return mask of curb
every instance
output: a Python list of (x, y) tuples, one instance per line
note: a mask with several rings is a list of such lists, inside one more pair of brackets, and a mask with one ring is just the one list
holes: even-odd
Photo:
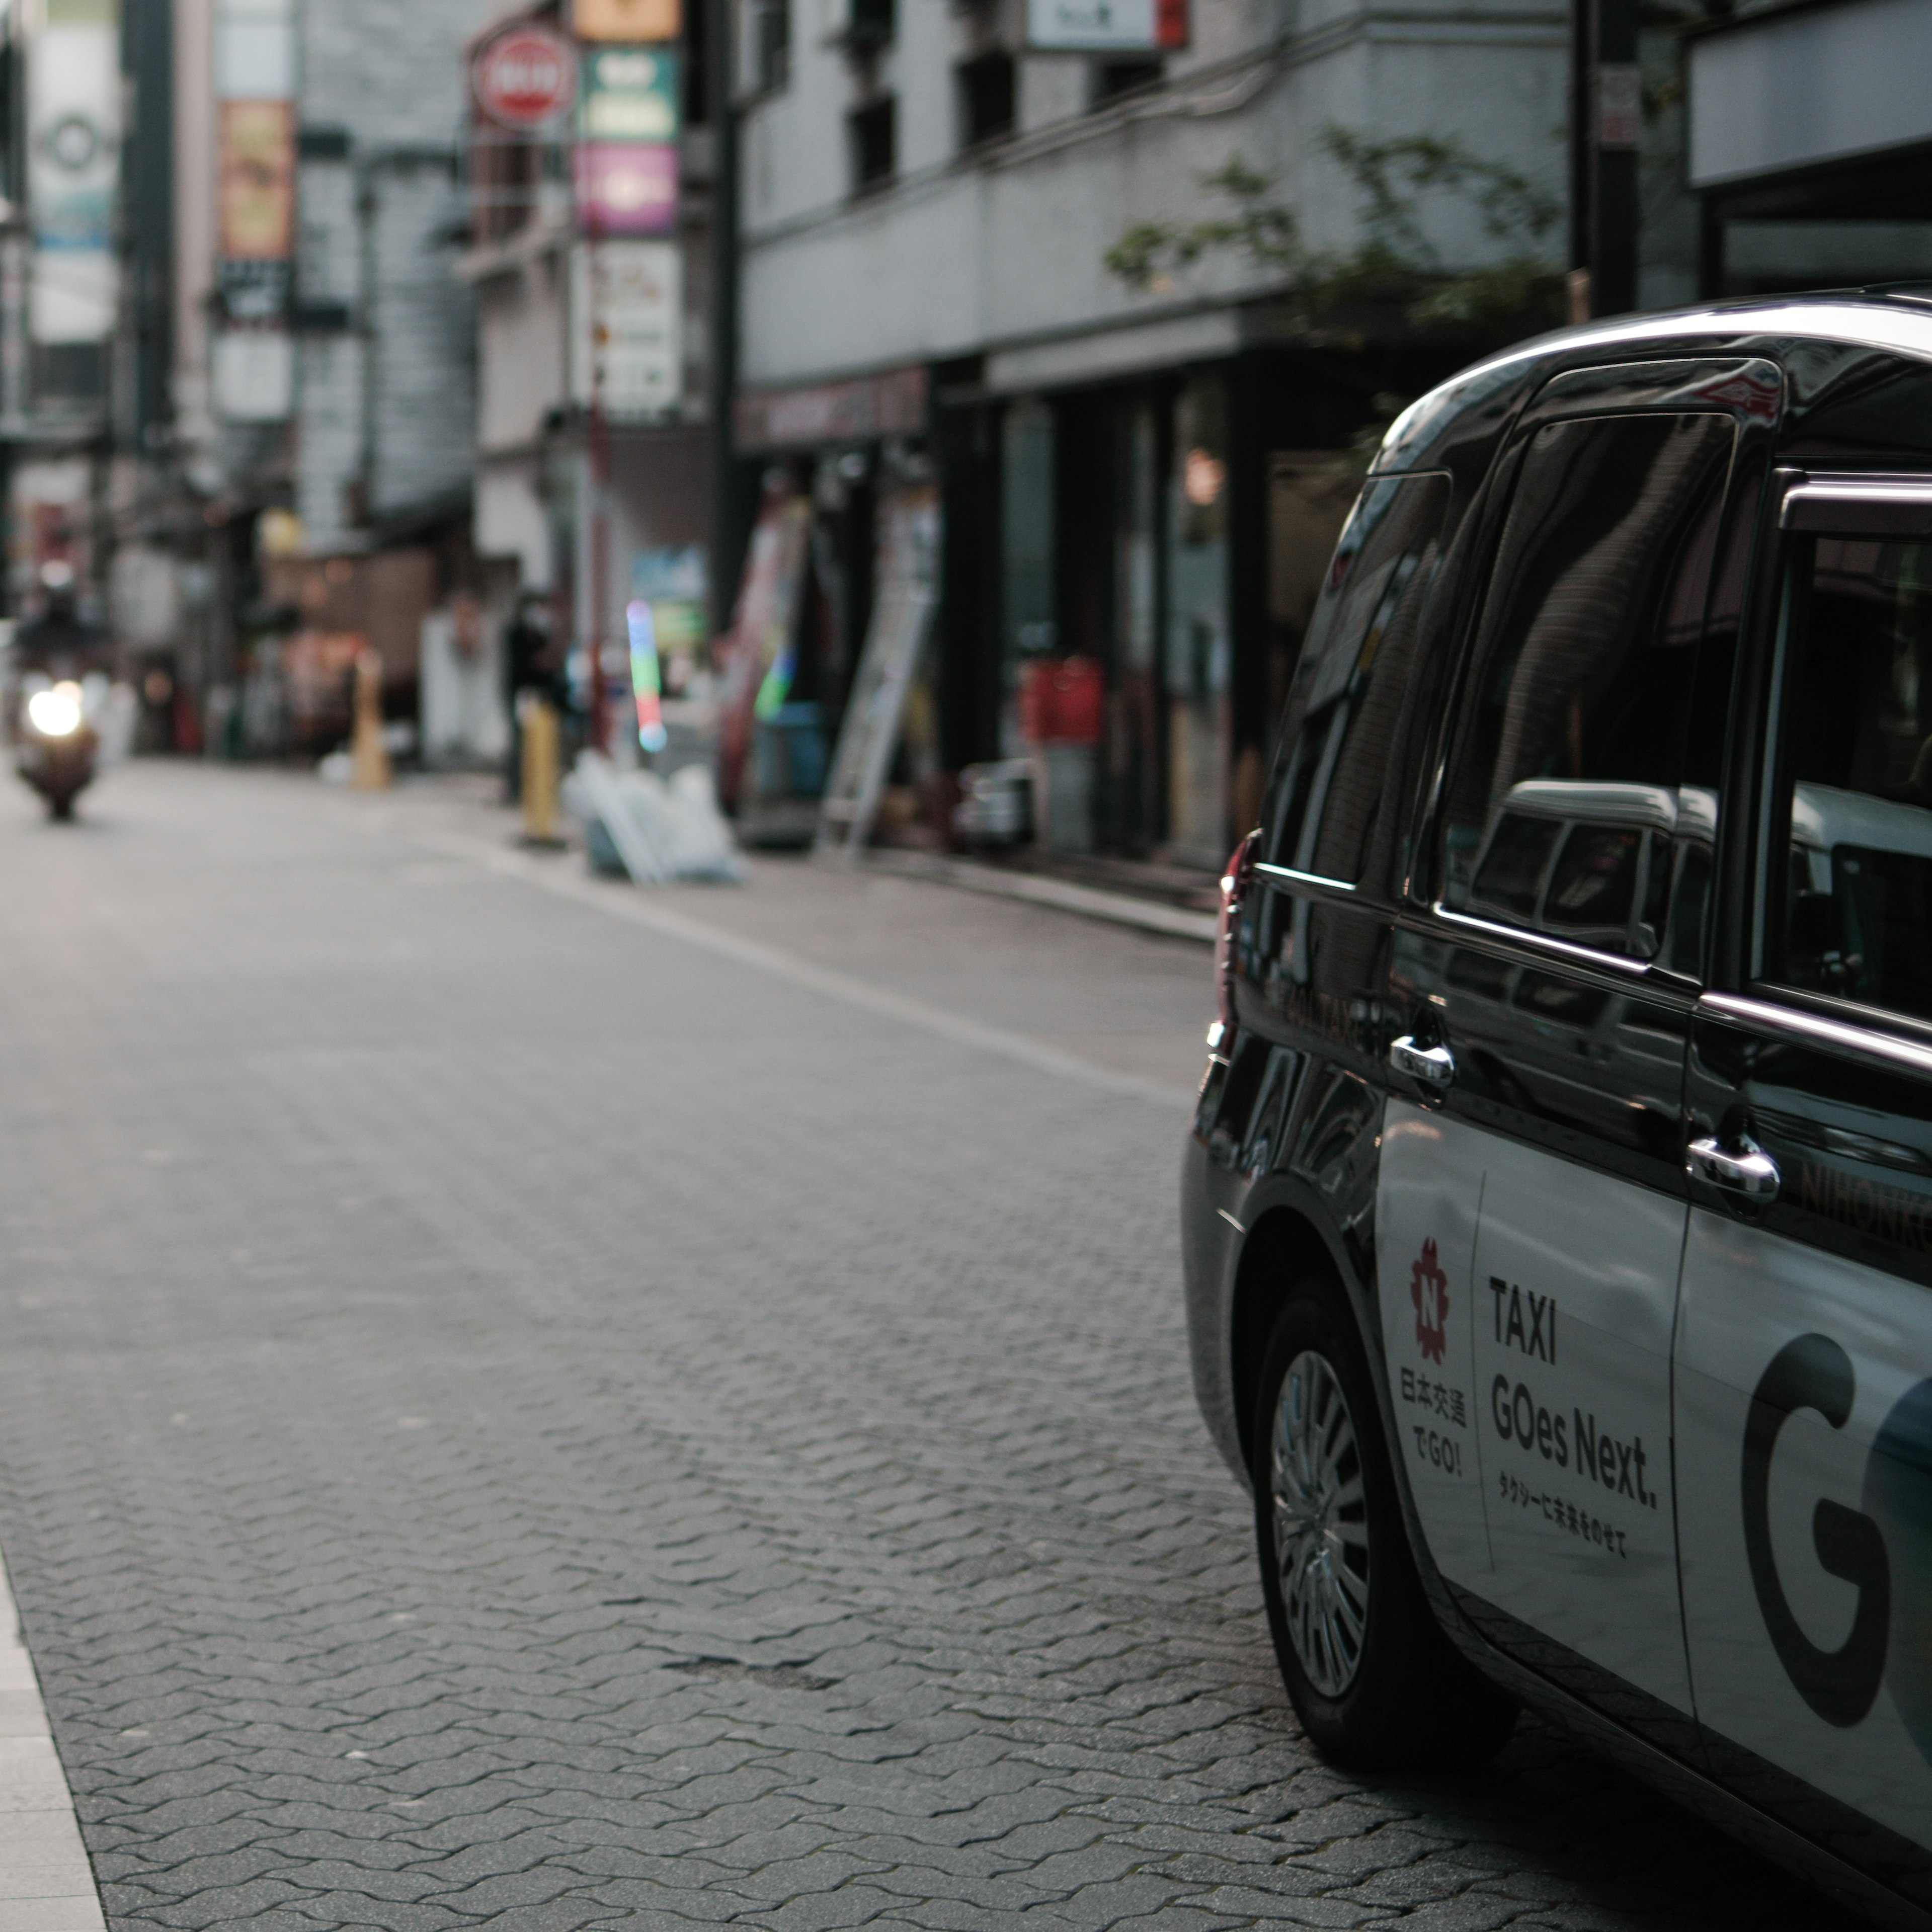
[(874, 848), (856, 861), (859, 868), (952, 885), (993, 896), (1024, 902), (1166, 936), (1213, 945), (1218, 922), (1214, 915), (1186, 910), (1120, 893), (1031, 874), (1018, 873), (974, 862), (934, 854)]

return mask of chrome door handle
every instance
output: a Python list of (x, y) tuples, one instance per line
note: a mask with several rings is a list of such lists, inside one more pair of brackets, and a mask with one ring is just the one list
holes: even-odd
[(1747, 1137), (1741, 1137), (1738, 1151), (1728, 1150), (1713, 1136), (1690, 1142), (1687, 1150), (1687, 1169), (1693, 1177), (1760, 1205), (1774, 1201), (1780, 1191), (1782, 1176), (1773, 1158)]
[(1438, 1089), (1445, 1089), (1452, 1084), (1456, 1075), (1454, 1056), (1448, 1047), (1440, 1045), (1426, 1048), (1418, 1046), (1412, 1035), (1404, 1035), (1392, 1041), (1388, 1050), (1389, 1063), (1398, 1071), (1420, 1082)]

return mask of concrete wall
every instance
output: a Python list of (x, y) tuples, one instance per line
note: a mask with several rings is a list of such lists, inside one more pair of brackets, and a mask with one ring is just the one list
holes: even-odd
[(546, 592), (552, 588), (553, 558), (549, 515), (541, 491), (542, 458), (532, 457), (484, 461), (477, 475), (474, 542), (478, 554), (486, 558), (514, 560), (520, 587)]
[[(348, 160), (310, 160), (301, 170), (304, 301), (344, 303), (358, 332), (311, 334), (302, 344), (297, 506), (314, 549), (351, 542), (350, 486), (368, 470), (370, 509), (379, 517), (448, 497), (468, 484), (472, 457), (474, 337), (469, 291), (453, 275), (464, 204), (454, 164), (464, 125), (463, 44), (494, 11), (493, 0), (307, 0), (301, 19), (301, 116), (304, 128), (345, 130), (351, 140)], [(373, 188), (374, 214), (366, 238), (357, 214), (357, 189), (366, 180)], [(399, 154), (400, 149), (440, 151), (449, 164)]]
[[(860, 97), (852, 62), (814, 30), (814, 0), (794, 0), (792, 80), (748, 110), (745, 124), (744, 380), (756, 386), (800, 381), (1223, 304), (1269, 290), (1271, 279), (1232, 251), (1200, 264), (1169, 292), (1136, 295), (1106, 272), (1102, 254), (1131, 223), (1226, 212), (1199, 188), (1199, 177), (1236, 156), (1274, 177), (1312, 247), (1348, 247), (1360, 237), (1354, 190), (1318, 145), (1323, 128), (1336, 124), (1378, 137), (1421, 133), (1457, 137), (1476, 154), (1516, 166), (1560, 196), (1563, 176), (1566, 14), (1538, 0), (1474, 8), (1439, 0), (1401, 8), (1304, 0), (1285, 28), (1276, 0), (1194, 0), (1194, 46), (1168, 60), (1167, 88), (1090, 112), (1093, 64), (1076, 56), (1027, 56), (1019, 63), (1019, 134), (976, 156), (958, 154), (952, 68), (991, 38), (1017, 45), (1022, 22), (1011, 0), (990, 38), (961, 11), (901, 0), (898, 43), (879, 59), (878, 85), (898, 98), (898, 181), (887, 192), (850, 200), (844, 116)], [(1472, 266), (1494, 252), (1471, 215), (1442, 197), (1424, 207), (1432, 238), (1448, 266)]]
[(478, 362), (477, 442), (485, 452), (526, 447), (542, 436), (547, 412), (567, 400), (567, 272), (562, 250), (543, 252), (479, 285), (477, 293)]

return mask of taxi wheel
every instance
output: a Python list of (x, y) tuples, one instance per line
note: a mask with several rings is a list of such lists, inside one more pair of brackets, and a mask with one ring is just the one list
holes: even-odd
[(1258, 1541), (1269, 1625), (1287, 1690), (1306, 1733), (1326, 1757), (1350, 1768), (1392, 1770), (1474, 1761), (1498, 1748), (1514, 1724), (1515, 1706), (1471, 1666), (1442, 1634), (1425, 1598), (1408, 1546), (1364, 1352), (1346, 1296), (1333, 1281), (1315, 1276), (1296, 1285), (1277, 1318), (1263, 1361), (1252, 1448)]

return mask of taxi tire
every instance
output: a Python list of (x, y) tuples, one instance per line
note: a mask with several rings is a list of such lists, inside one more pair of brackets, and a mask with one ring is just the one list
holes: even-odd
[[(1341, 1767), (1363, 1771), (1412, 1771), (1478, 1762), (1492, 1754), (1509, 1736), (1517, 1714), (1515, 1703), (1474, 1668), (1444, 1634), (1426, 1598), (1409, 1546), (1364, 1348), (1348, 1301), (1337, 1282), (1316, 1274), (1297, 1282), (1277, 1316), (1264, 1352), (1252, 1436), (1251, 1462), (1263, 1588), (1270, 1631), (1286, 1686), (1304, 1732), (1324, 1756)], [(1357, 1435), (1366, 1498), (1370, 1582), (1365, 1636), (1356, 1675), (1338, 1696), (1328, 1696), (1309, 1679), (1291, 1642), (1275, 1557), (1270, 1462), (1276, 1404), (1290, 1364), (1310, 1350), (1323, 1356), (1341, 1386)]]

